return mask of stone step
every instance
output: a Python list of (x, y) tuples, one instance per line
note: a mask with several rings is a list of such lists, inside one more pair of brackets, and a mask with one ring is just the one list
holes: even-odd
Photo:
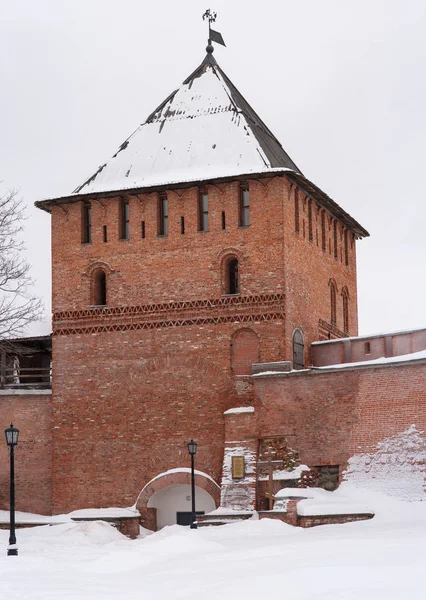
[(198, 528), (202, 527), (211, 526), (217, 526), (224, 525), (241, 521), (246, 520), (252, 517), (254, 513), (252, 511), (248, 512), (235, 513), (230, 511), (229, 513), (213, 514), (209, 514), (201, 515), (197, 517), (197, 524)]

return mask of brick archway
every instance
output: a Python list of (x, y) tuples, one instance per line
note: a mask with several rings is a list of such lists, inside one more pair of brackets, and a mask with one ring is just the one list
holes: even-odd
[[(141, 522), (143, 526), (149, 529), (156, 530), (157, 528), (156, 510), (152, 508), (148, 508), (149, 499), (157, 492), (167, 487), (178, 484), (191, 485), (191, 476), (190, 469), (186, 468), (180, 469), (173, 469), (172, 472), (167, 472), (154, 478), (144, 486), (139, 495), (136, 503), (136, 507), (139, 511), (141, 515)], [(204, 490), (211, 495), (218, 507), (220, 503), (220, 487), (208, 474), (195, 470), (195, 486)]]

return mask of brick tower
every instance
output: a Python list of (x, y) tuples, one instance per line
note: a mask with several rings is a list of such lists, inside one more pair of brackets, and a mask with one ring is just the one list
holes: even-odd
[(350, 216), (304, 175), (218, 65), (210, 47), (202, 64), (147, 119), (97, 172), (68, 196), (36, 203), (52, 217), (53, 321), (53, 513), (85, 507), (133, 505), (141, 491), (149, 510), (150, 480), (164, 481), (163, 488), (181, 485), (190, 461), (185, 444), (191, 437), (199, 443), (196, 461), (198, 487), (209, 493), (217, 506), (224, 447), (224, 410), (252, 405), (251, 365), (257, 362), (292, 361), (295, 369), (310, 363), (310, 344), (315, 340), (357, 335), (356, 240), (369, 234)]

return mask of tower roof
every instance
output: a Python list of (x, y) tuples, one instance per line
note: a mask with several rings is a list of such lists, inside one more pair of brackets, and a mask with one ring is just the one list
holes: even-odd
[(212, 54), (208, 53), (199, 67), (126, 139), (112, 158), (103, 165), (88, 179), (74, 190), (74, 194), (85, 194), (141, 187), (164, 185), (192, 180), (197, 180), (269, 171), (275, 169), (288, 169), (300, 173), (298, 168), (269, 129), (252, 108), (218, 65)]

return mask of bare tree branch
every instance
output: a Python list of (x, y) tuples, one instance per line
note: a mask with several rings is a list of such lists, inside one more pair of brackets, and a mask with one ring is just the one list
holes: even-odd
[(0, 194), (0, 340), (22, 335), (27, 325), (42, 318), (43, 306), (42, 301), (29, 292), (33, 282), (30, 276), (30, 265), (22, 256), (24, 245), (20, 237), (25, 217), (25, 209), (22, 199), (18, 198), (16, 191), (13, 190)]

